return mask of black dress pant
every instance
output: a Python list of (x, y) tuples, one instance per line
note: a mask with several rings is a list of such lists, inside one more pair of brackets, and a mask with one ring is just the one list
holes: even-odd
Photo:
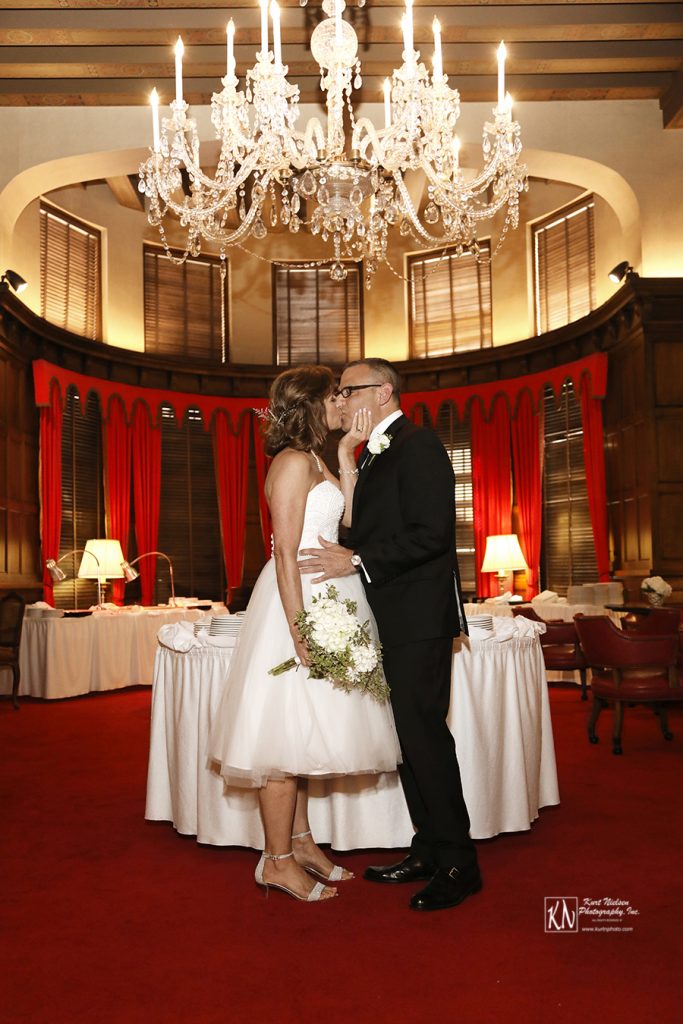
[(413, 854), (441, 869), (472, 867), (477, 863), (475, 846), (469, 836), (469, 817), (464, 800), (454, 740), (446, 721), (450, 701), (452, 662), (452, 638), (439, 638), (383, 648), (384, 671), (391, 689), (391, 700), (403, 757), (399, 771), (410, 815), (416, 831), (411, 847)]

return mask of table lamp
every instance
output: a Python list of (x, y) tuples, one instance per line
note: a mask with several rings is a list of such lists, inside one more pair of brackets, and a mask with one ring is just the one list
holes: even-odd
[(506, 580), (509, 574), (516, 570), (529, 569), (521, 550), (517, 535), (511, 534), (509, 535), (491, 535), (486, 538), (486, 546), (484, 560), (481, 568), (481, 572), (496, 572), (499, 588), (499, 593), (503, 593)]
[[(102, 596), (108, 579), (123, 578), (124, 574), (121, 567), (123, 556), (121, 546), (118, 540), (100, 538), (87, 540), (78, 573), (79, 578), (96, 579), (98, 586), (98, 606), (102, 606)], [(93, 567), (90, 555), (94, 556), (97, 566)]]
[[(99, 562), (95, 553), (90, 550), (76, 548), (69, 551), (56, 560), (52, 559), (47, 559), (45, 565), (52, 579), (56, 583), (63, 582), (67, 577), (66, 573), (59, 567), (59, 563), (63, 561), (70, 556), (81, 552), (86, 558), (86, 555), (92, 558), (99, 567)], [(96, 577), (98, 585), (98, 606), (101, 605), (101, 590), (99, 577)], [(78, 600), (77, 591), (75, 591), (74, 598), (76, 609), (78, 609)]]
[(132, 567), (143, 558), (150, 556), (160, 556), (166, 559), (169, 566), (169, 570), (171, 594), (170, 607), (176, 607), (175, 596), (173, 566), (172, 562), (169, 556), (163, 552), (159, 551), (149, 551), (138, 556), (130, 562), (122, 560), (120, 564), (121, 573), (125, 578), (127, 582), (131, 582), (138, 578), (140, 574)]

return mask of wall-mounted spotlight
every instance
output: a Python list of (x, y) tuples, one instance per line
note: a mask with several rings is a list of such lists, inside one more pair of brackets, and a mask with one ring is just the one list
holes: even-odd
[(626, 259), (617, 265), (610, 271), (608, 276), (611, 281), (617, 284), (621, 284), (625, 280), (627, 276), (634, 273), (634, 269)]
[(4, 284), (9, 285), (18, 295), (28, 287), (28, 283), (16, 272), (10, 269), (7, 269), (0, 279), (0, 285)]

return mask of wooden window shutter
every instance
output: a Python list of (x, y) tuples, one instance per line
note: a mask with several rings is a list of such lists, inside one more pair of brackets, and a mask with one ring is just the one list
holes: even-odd
[(583, 439), (580, 406), (571, 383), (564, 383), (559, 407), (551, 387), (546, 387), (544, 399), (543, 532), (542, 573), (545, 587), (564, 594), (567, 586), (596, 581), (597, 569), (587, 492), (583, 448)]
[(588, 314), (595, 306), (595, 258), (593, 213), (594, 201), (591, 197), (556, 214), (533, 226), (534, 252), (534, 284), (537, 333), (543, 333), (574, 321)]
[(359, 265), (346, 263), (347, 277), (339, 283), (330, 278), (329, 265), (313, 268), (290, 265), (276, 265), (273, 270), (274, 359), (280, 365), (296, 365), (304, 363), (322, 363), (341, 364), (363, 357), (362, 269)]
[[(144, 317), (145, 351), (159, 354), (223, 362), (229, 362), (228, 283), (229, 274), (222, 280), (220, 258), (205, 254), (176, 265), (162, 249), (146, 244), (143, 249), (144, 283)], [(174, 252), (179, 258), (183, 253)]]
[(456, 546), (462, 590), (466, 593), (476, 593), (476, 581), (473, 512), (473, 492), (471, 454), (471, 440), (469, 423), (460, 421), (452, 404), (448, 403), (440, 408), (435, 427), (435, 432), (444, 446), (450, 459), (455, 475), (456, 539)]
[[(62, 441), (62, 519), (60, 539), (60, 555), (76, 548), (84, 548), (87, 540), (105, 536), (102, 466), (102, 436), (99, 400), (95, 394), (90, 393), (84, 410), (77, 392), (69, 389), (64, 407)], [(67, 579), (55, 587), (55, 604), (59, 608), (88, 608), (97, 601), (97, 586), (94, 580), (78, 580), (77, 575), (82, 557), (81, 552), (64, 561), (60, 567), (67, 573)]]
[(62, 328), (96, 341), (101, 335), (101, 232), (41, 201), (40, 208), (41, 316)]
[[(162, 405), (162, 454), (161, 509), (159, 524), (159, 546), (173, 561), (176, 593), (180, 596), (192, 596), (217, 600), (225, 600), (225, 577), (220, 534), (211, 431), (205, 431), (199, 409), (189, 409), (182, 423), (178, 424), (173, 409), (167, 405)], [(168, 566), (164, 559), (157, 559), (156, 598), (165, 603), (170, 596)]]
[(490, 266), (490, 243), (482, 240), (478, 247), (484, 259), (479, 261), (470, 253), (459, 255), (453, 250), (425, 253), (408, 258), (410, 351), (412, 357), (419, 358), (451, 354), (455, 352), (490, 346), (492, 342), (491, 281)]

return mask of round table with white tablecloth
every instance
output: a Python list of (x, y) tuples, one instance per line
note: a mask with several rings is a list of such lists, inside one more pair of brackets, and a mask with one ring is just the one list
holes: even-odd
[[(125, 609), (117, 611), (98, 611), (83, 617), (28, 617), (24, 619), (19, 655), (20, 673), (19, 695), (53, 699), (138, 685), (151, 685), (158, 633), (161, 623), (196, 619), (203, 615), (202, 611), (184, 608)], [(0, 679), (0, 687), (12, 685), (8, 675), (4, 674)]]
[[(527, 830), (541, 807), (559, 803), (559, 797), (546, 678), (538, 635), (533, 629), (525, 636), (511, 619), (495, 623), (497, 638), (461, 638), (454, 644), (452, 697), (448, 720), (456, 742), (465, 798), (471, 818), (471, 834), (475, 839), (487, 838), (502, 832)], [(160, 646), (156, 654), (147, 792), (146, 819), (172, 821), (177, 830), (210, 844), (262, 848), (263, 836), (256, 791), (224, 787), (222, 779), (207, 762), (207, 740), (212, 717), (219, 707), (224, 687), (229, 685), (230, 647), (212, 647), (209, 640), (184, 652)], [(339, 849), (408, 847), (413, 832), (397, 773), (309, 782), (311, 826), (317, 840)]]

